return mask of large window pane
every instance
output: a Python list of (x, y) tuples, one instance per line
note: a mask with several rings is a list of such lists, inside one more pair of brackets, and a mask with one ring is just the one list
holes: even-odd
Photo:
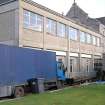
[(77, 40), (77, 29), (75, 29), (71, 27), (70, 28), (69, 26), (68, 31), (69, 38), (73, 40)]
[(43, 31), (43, 17), (39, 15), (37, 15), (36, 18), (36, 29), (40, 31)]
[(38, 31), (42, 31), (43, 29), (43, 17), (39, 15), (29, 11), (25, 10), (24, 11), (24, 27), (27, 28), (32, 29)]
[(49, 19), (47, 19), (47, 23), (46, 28), (47, 26), (47, 32), (52, 34), (55, 35), (56, 35), (56, 21)]
[(96, 37), (94, 36), (92, 36), (93, 45), (96, 45)]
[(29, 27), (30, 23), (30, 12), (24, 10), (24, 27)]
[(37, 22), (36, 18), (36, 14), (35, 14), (31, 12), (30, 13), (30, 26), (29, 27), (33, 29), (36, 28), (36, 20)]
[(92, 42), (91, 37), (91, 35), (89, 34), (86, 35), (87, 39), (87, 43), (91, 44), (90, 43)]
[(81, 42), (85, 43), (86, 41), (86, 33), (81, 31), (80, 32), (80, 42)]
[(57, 35), (61, 37), (65, 37), (65, 25), (61, 23), (58, 23), (57, 26)]

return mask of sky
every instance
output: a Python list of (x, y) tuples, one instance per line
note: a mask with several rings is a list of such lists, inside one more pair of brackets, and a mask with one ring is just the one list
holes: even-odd
[[(81, 9), (83, 9), (87, 14), (88, 12), (89, 17), (93, 18), (104, 17), (105, 15), (105, 0), (75, 0), (78, 5)], [(74, 1), (74, 0), (32, 0), (35, 1), (37, 3), (38, 3), (49, 8), (50, 9), (51, 9), (57, 12), (62, 14), (62, 13), (66, 14), (72, 5)]]

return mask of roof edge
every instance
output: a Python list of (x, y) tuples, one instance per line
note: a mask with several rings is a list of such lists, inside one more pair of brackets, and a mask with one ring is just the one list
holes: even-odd
[(0, 3), (0, 6), (3, 5), (16, 1), (19, 1), (17, 0), (8, 0), (10, 1), (6, 1), (2, 3)]
[(65, 19), (74, 23), (75, 24), (79, 25), (92, 31), (98, 34), (101, 34), (97, 31), (92, 29), (92, 28), (78, 22), (73, 20), (74, 19), (71, 19), (57, 12), (46, 7), (31, 0), (20, 0), (23, 1), (37, 7), (51, 13)]

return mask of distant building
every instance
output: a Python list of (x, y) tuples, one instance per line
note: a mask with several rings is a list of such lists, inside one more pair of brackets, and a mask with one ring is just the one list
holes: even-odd
[(78, 23), (85, 25), (85, 27), (87, 27), (91, 30), (95, 31), (103, 35), (103, 43), (102, 41), (104, 47), (105, 45), (104, 46), (105, 38), (105, 17), (98, 18), (94, 19), (96, 18), (90, 18), (87, 13), (80, 8), (77, 4), (78, 3), (73, 3), (72, 7), (70, 9), (66, 15), (66, 17), (67, 17), (71, 19), (72, 19)]
[(94, 19), (96, 18), (90, 18), (87, 13), (82, 10), (76, 3), (74, 3), (66, 15), (67, 17), (81, 23), (82, 24), (86, 25), (87, 26), (91, 29), (95, 30), (95, 31), (99, 32), (100, 23), (101, 24), (103, 24), (104, 26), (105, 22), (105, 18), (100, 18)]

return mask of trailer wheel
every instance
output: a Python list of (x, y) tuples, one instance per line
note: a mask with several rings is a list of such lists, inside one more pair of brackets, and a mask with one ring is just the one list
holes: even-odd
[(17, 87), (15, 88), (14, 97), (17, 98), (25, 96), (24, 95), (24, 88), (22, 87)]

